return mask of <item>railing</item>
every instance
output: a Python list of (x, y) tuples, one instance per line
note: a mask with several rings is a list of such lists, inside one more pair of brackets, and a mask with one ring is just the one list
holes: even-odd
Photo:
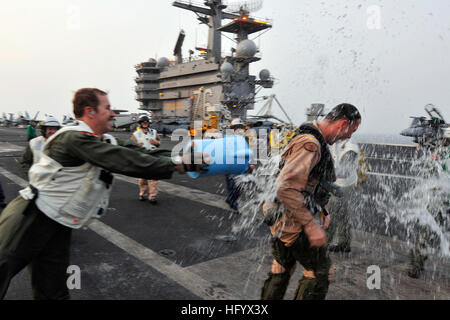
[(152, 100), (159, 99), (159, 94), (157, 93), (137, 93), (135, 97), (136, 100), (150, 99)]
[(157, 83), (149, 83), (151, 84), (139, 85), (135, 86), (135, 91), (154, 91), (159, 90), (159, 84)]
[(159, 74), (154, 74), (156, 75), (142, 75), (135, 77), (135, 81), (144, 81), (148, 80), (153, 81), (159, 81)]

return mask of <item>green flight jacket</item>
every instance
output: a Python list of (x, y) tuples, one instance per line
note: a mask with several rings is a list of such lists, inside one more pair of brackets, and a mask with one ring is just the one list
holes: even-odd
[(111, 172), (139, 178), (150, 179), (155, 180), (171, 178), (175, 165), (171, 159), (171, 151), (162, 149), (156, 150), (147, 150), (131, 140), (117, 139), (118, 145), (114, 145), (104, 142), (94, 135), (89, 133), (76, 131), (69, 131), (61, 134), (53, 140), (47, 150), (44, 151), (47, 155), (65, 167), (75, 166), (79, 166), (87, 162)]
[[(54, 139), (48, 148), (45, 153), (64, 167), (79, 166), (87, 162), (89, 162), (111, 172), (144, 179), (152, 180), (169, 179), (175, 170), (175, 165), (171, 159), (171, 151), (162, 149), (148, 150), (138, 145), (135, 141), (131, 140), (117, 139), (118, 145), (113, 145), (102, 141), (96, 136), (92, 134), (78, 131), (69, 131), (63, 133)], [(5, 222), (20, 216), (27, 206), (30, 201), (24, 199), (19, 195), (5, 208), (0, 216), (0, 231), (5, 230)], [(32, 162), (33, 156), (31, 150), (28, 145), (27, 151), (28, 157)]]
[[(133, 140), (116, 139), (119, 145), (117, 146), (102, 142), (98, 137), (88, 134), (84, 134), (78, 131), (69, 131), (58, 136), (51, 144), (47, 153), (50, 157), (64, 166), (68, 167), (81, 165), (88, 162), (112, 172), (135, 177), (147, 179), (148, 176), (155, 180), (171, 178), (174, 169), (174, 165), (170, 158), (171, 152), (168, 150), (159, 149), (150, 151), (140, 146)], [(28, 144), (20, 162), (23, 170), (27, 174), (33, 162), (33, 154)]]

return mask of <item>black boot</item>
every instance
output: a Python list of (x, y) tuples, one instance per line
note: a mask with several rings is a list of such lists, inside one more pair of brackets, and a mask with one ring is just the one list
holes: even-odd
[(325, 275), (318, 278), (309, 278), (303, 277), (299, 282), (298, 287), (295, 294), (295, 300), (325, 300), (326, 295), (328, 291), (329, 284), (328, 275)]
[(425, 262), (428, 258), (427, 256), (420, 253), (420, 250), (416, 249), (412, 249), (411, 251), (410, 249), (410, 267), (407, 272), (407, 275), (412, 278), (416, 279), (420, 278), (424, 271), (424, 266)]
[(415, 267), (410, 267), (412, 268), (408, 269), (407, 274), (409, 277), (416, 279), (419, 279), (421, 276), (424, 270), (424, 268)]

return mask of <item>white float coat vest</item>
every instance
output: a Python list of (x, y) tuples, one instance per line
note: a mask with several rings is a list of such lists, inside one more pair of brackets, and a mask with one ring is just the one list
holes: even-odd
[[(37, 207), (50, 218), (65, 226), (76, 229), (86, 226), (93, 218), (99, 218), (106, 210), (108, 205), (111, 189), (111, 185), (108, 186), (104, 181), (100, 180), (100, 175), (102, 168), (95, 166), (88, 162), (76, 167), (64, 167), (60, 164), (42, 152), (39, 161), (30, 168), (29, 173), (30, 185), (38, 190), (37, 197), (35, 201)], [(62, 128), (49, 138), (42, 149), (43, 150), (58, 136), (67, 131), (82, 131), (93, 133), (92, 129), (88, 125), (79, 120), (79, 125), (66, 127)], [(19, 192), (22, 197), (26, 199), (33, 199), (35, 195), (31, 187), (29, 186)], [(112, 135), (104, 134), (104, 140), (109, 140), (112, 145), (118, 145), (116, 140)]]
[(136, 130), (133, 134), (133, 135), (136, 139), (138, 143), (142, 143), (143, 144), (142, 146), (148, 150), (152, 150), (158, 147), (155, 147), (157, 146), (151, 144), (149, 140), (151, 139), (155, 139), (156, 141), (156, 136), (157, 134), (156, 130), (152, 129), (149, 128), (148, 132), (144, 133), (142, 129), (138, 130)]
[(43, 136), (39, 136), (39, 137), (34, 138), (29, 141), (29, 145), (33, 155), (33, 163), (37, 163), (38, 162), (40, 158), (46, 141), (44, 137)]

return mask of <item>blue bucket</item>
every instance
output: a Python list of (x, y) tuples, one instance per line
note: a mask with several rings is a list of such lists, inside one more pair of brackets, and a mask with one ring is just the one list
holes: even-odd
[[(250, 160), (253, 155), (253, 153), (244, 137), (240, 135), (227, 135), (223, 138), (217, 139), (199, 139), (193, 140), (194, 144), (193, 151), (196, 153), (206, 153), (212, 158), (212, 163), (203, 169), (209, 170), (206, 172), (188, 172), (188, 175), (192, 178), (197, 178), (201, 176), (222, 175), (233, 174), (238, 175), (243, 173), (248, 169)], [(186, 150), (188, 150), (191, 144), (189, 144)]]

